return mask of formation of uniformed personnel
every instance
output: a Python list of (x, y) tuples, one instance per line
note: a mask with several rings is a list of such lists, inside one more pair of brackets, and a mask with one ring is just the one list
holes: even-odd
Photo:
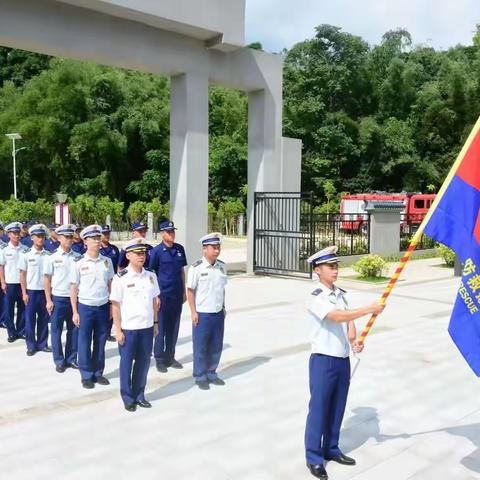
[(225, 288), (227, 281), (227, 269), (225, 263), (217, 259), (221, 250), (222, 235), (218, 233), (212, 233), (200, 238), (203, 250), (203, 257), (190, 266), (188, 273), (187, 288), (187, 297), (191, 311), (192, 323), (193, 351), (193, 374), (196, 383), (201, 390), (209, 390), (209, 384), (224, 385), (224, 381), (218, 377), (216, 371), (219, 364), (223, 346), (225, 311)]
[(52, 352), (48, 345), (48, 324), (49, 316), (46, 307), (46, 301), (44, 289), (44, 266), (46, 258), (52, 254), (44, 249), (44, 243), (48, 231), (46, 226), (42, 224), (35, 224), (29, 228), (29, 235), (32, 241), (32, 247), (26, 251), (20, 257), (19, 267), (20, 271), (20, 282), (23, 301), (25, 305), (25, 337), (27, 349), (27, 356), (33, 356), (37, 351)]
[(128, 266), (113, 278), (110, 297), (117, 341), (119, 345), (120, 359), (120, 384), (121, 396), (126, 410), (132, 412), (136, 410), (137, 405), (144, 408), (150, 408), (151, 404), (145, 398), (144, 394), (152, 349), (154, 335), (158, 335), (157, 307), (160, 291), (155, 273), (148, 271), (143, 268), (146, 259), (147, 245), (142, 237), (128, 241), (124, 248), (128, 261)]
[(356, 339), (356, 329), (353, 321), (368, 314), (379, 314), (385, 307), (377, 303), (361, 308), (349, 310), (345, 291), (335, 285), (338, 274), (337, 246), (331, 246), (319, 251), (308, 259), (319, 279), (319, 285), (312, 293), (308, 308), (309, 316), (313, 325), (312, 352), (309, 363), (310, 400), (305, 435), (306, 463), (312, 475), (323, 480), (328, 478), (323, 461), (333, 461), (345, 465), (355, 465), (355, 460), (343, 454), (339, 446), (339, 437), (346, 404), (350, 380), (350, 348), (359, 353), (363, 347)]
[(70, 295), (73, 313), (73, 323), (79, 327), (78, 340), (78, 361), (81, 377), (82, 386), (89, 389), (94, 387), (96, 383), (107, 386), (110, 382), (103, 375), (105, 360), (105, 344), (110, 328), (110, 317), (109, 298), (111, 282), (114, 275), (111, 259), (99, 254), (102, 230), (100, 225), (91, 225), (81, 230), (80, 237), (85, 243), (87, 250), (81, 258), (75, 261), (72, 271)]
[(60, 244), (60, 243), (56, 229), (59, 225), (54, 224), (50, 224), (48, 227), (49, 233), (49, 238), (46, 238), (44, 246), (45, 250), (46, 250), (52, 253), (59, 248)]
[(154, 348), (154, 354), (157, 370), (161, 372), (166, 372), (168, 367), (179, 368), (184, 368), (175, 358), (175, 349), (178, 337), (182, 306), (186, 300), (185, 283), (185, 272), (184, 267), (188, 264), (183, 246), (175, 242), (175, 226), (170, 220), (164, 220), (160, 222), (159, 228), (162, 238), (162, 242), (151, 250), (150, 254), (149, 269), (156, 273), (160, 289), (159, 334), (155, 337)]
[(84, 255), (83, 254), (85, 253), (86, 249), (85, 243), (83, 241), (80, 234), (82, 230), (83, 227), (79, 224), (78, 223), (75, 227), (74, 236), (72, 245), (71, 249), (77, 253)]
[[(132, 232), (132, 239), (139, 238), (144, 238), (145, 240), (148, 231), (148, 227), (145, 223), (137, 222), (133, 223), (131, 228)], [(123, 248), (120, 252), (119, 258), (118, 265), (117, 269), (120, 270), (125, 268), (128, 264), (128, 260), (126, 257), (126, 253)], [(153, 247), (146, 242), (147, 252), (147, 257), (145, 262), (145, 266), (149, 266), (150, 251)]]
[[(51, 327), (51, 343), (56, 372), (63, 373), (68, 367), (78, 369), (77, 356), (78, 329), (74, 324), (72, 319), (73, 313), (70, 298), (70, 282), (75, 259), (81, 258), (80, 254), (71, 250), (75, 225), (66, 224), (59, 227), (55, 230), (61, 245), (53, 254), (46, 258), (44, 268), (44, 284), (47, 310), (50, 315)], [(66, 325), (66, 336), (65, 351), (63, 351), (61, 338), (64, 325)]]
[[(11, 343), (20, 338), (25, 338), (24, 325), (24, 305), (20, 283), (20, 267), (22, 259), (22, 255), (28, 248), (20, 243), (20, 231), (23, 225), (19, 222), (12, 222), (5, 227), (9, 240), (8, 244), (4, 248), (0, 250), (0, 279), (1, 287), (4, 293), (4, 321), (7, 327), (8, 342)], [(15, 316), (15, 306), (16, 308), (16, 319)]]

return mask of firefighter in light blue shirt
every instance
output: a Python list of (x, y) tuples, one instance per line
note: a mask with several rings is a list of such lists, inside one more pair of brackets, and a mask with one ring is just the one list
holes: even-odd
[(110, 259), (99, 254), (102, 230), (100, 225), (90, 225), (82, 230), (80, 234), (81, 239), (85, 242), (87, 249), (86, 253), (80, 260), (76, 261), (72, 270), (71, 287), (70, 295), (73, 313), (73, 323), (79, 327), (78, 344), (78, 361), (81, 377), (82, 387), (89, 389), (94, 388), (95, 384), (107, 385), (111, 382), (103, 376), (105, 361), (105, 345), (110, 327), (110, 315), (109, 298), (111, 282), (114, 275), (112, 263)]
[(309, 364), (310, 401), (305, 434), (305, 443), (307, 467), (312, 475), (323, 480), (328, 478), (324, 465), (324, 460), (333, 461), (343, 465), (355, 465), (355, 460), (343, 454), (339, 447), (339, 436), (348, 394), (350, 379), (350, 364), (349, 355), (351, 346), (355, 352), (360, 352), (363, 347), (356, 339), (354, 320), (369, 314), (379, 314), (385, 306), (376, 303), (359, 309), (349, 310), (345, 291), (335, 285), (338, 275), (338, 265), (337, 246), (330, 246), (316, 253), (308, 259), (319, 279), (319, 284), (310, 297), (308, 312), (313, 327), (312, 348)]
[(205, 236), (200, 239), (203, 249), (203, 258), (191, 265), (188, 272), (187, 289), (187, 296), (191, 312), (192, 320), (193, 358), (193, 376), (198, 387), (203, 390), (209, 390), (210, 384), (219, 385), (224, 385), (224, 381), (218, 377), (216, 371), (220, 361), (223, 346), (225, 311), (225, 288), (227, 281), (227, 269), (225, 263), (217, 259), (221, 250), (221, 233), (213, 233)]
[[(24, 328), (25, 324), (24, 313), (24, 305), (20, 283), (20, 271), (21, 257), (28, 248), (20, 243), (20, 231), (23, 225), (19, 222), (13, 222), (7, 225), (5, 229), (9, 237), (9, 242), (6, 247), (0, 250), (0, 281), (2, 289), (4, 293), (4, 321), (7, 326), (8, 338), (8, 342), (11, 343), (20, 338), (25, 338)], [(14, 317), (15, 307), (16, 305), (16, 320)]]
[(33, 356), (37, 351), (52, 352), (48, 345), (48, 323), (49, 317), (46, 307), (44, 288), (44, 267), (45, 259), (51, 254), (44, 249), (44, 243), (47, 232), (47, 227), (42, 224), (35, 224), (29, 228), (29, 235), (32, 241), (32, 248), (26, 251), (21, 258), (20, 267), (20, 281), (22, 292), (23, 300), (25, 304), (25, 336), (27, 348), (27, 356)]
[[(68, 368), (78, 369), (77, 354), (78, 329), (74, 324), (72, 318), (73, 314), (70, 299), (70, 281), (75, 260), (79, 260), (83, 256), (71, 249), (75, 225), (65, 224), (56, 229), (60, 244), (59, 248), (50, 256), (46, 259), (44, 271), (44, 280), (47, 312), (51, 315), (51, 342), (55, 366), (58, 373), (62, 373)], [(64, 324), (67, 330), (66, 336), (65, 351), (63, 351), (61, 338)]]

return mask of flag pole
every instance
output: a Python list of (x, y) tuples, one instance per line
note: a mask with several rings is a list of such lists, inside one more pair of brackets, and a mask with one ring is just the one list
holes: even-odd
[[(381, 304), (385, 304), (387, 299), (411, 256), (418, 244), (425, 228), (441, 200), (464, 158), (470, 147), (474, 139), (480, 131), (480, 117), (479, 117), (450, 171), (442, 185), (433, 203), (428, 211), (416, 233), (414, 235), (405, 253), (382, 295), (379, 302)], [(363, 330), (358, 340), (359, 344), (363, 345), (367, 336), (376, 320), (378, 315), (372, 315)]]

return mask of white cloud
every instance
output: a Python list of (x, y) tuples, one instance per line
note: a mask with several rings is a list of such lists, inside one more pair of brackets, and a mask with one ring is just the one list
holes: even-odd
[(314, 37), (315, 26), (325, 23), (341, 27), (346, 32), (359, 35), (372, 44), (379, 43), (383, 34), (387, 31), (401, 27), (406, 29), (411, 33), (415, 44), (427, 44), (436, 48), (448, 48), (457, 44), (470, 45), (476, 24), (480, 22), (480, 0), (247, 0), (246, 25), (247, 42), (260, 41), (267, 51), (279, 51), (307, 38)]

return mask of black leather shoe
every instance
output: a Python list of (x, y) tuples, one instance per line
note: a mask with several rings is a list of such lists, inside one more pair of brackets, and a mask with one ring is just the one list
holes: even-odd
[(224, 381), (220, 378), (217, 377), (217, 378), (213, 380), (209, 380), (209, 383), (214, 385), (221, 386), (225, 385), (225, 381)]
[(137, 408), (137, 404), (135, 403), (130, 403), (132, 404), (125, 405), (125, 410), (129, 411), (130, 412), (135, 412)]
[(144, 399), (143, 400), (139, 400), (136, 402), (138, 406), (142, 407), (143, 408), (151, 408), (152, 406), (150, 402)]
[(342, 465), (352, 466), (356, 464), (356, 461), (352, 458), (347, 456), (342, 453), (338, 456), (330, 458), (324, 458), (327, 460), (336, 462)]
[(164, 362), (160, 360), (156, 360), (156, 368), (158, 372), (165, 373), (168, 371), (167, 367), (164, 363)]
[(209, 382), (206, 380), (202, 381), (196, 381), (196, 385), (202, 390), (208, 390), (210, 389)]
[(66, 366), (64, 365), (57, 365), (56, 367), (56, 371), (59, 373), (64, 373), (66, 369)]
[(116, 338), (112, 335), (110, 335), (107, 337), (107, 341), (112, 342), (116, 342)]
[(95, 385), (93, 381), (91, 380), (83, 380), (81, 381), (83, 388), (89, 389), (93, 389)]
[(98, 376), (100, 377), (95, 377), (94, 382), (99, 384), (102, 385), (109, 385), (110, 383), (110, 382), (107, 378), (103, 376)]
[(40, 351), (50, 353), (52, 352), (52, 349), (51, 348), (47, 346), (47, 347), (44, 348)]
[(35, 355), (36, 351), (37, 350), (30, 349), (28, 350), (27, 350), (26, 354), (28, 355), (26, 356), (31, 356)]
[(75, 369), (79, 369), (79, 367), (77, 363), (75, 362), (70, 362), (72, 363), (68, 363), (67, 366), (69, 368)]
[(18, 338), (14, 336), (12, 337), (8, 337), (7, 341), (9, 342), (7, 343), (12, 343), (16, 341), (17, 339)]
[(183, 369), (183, 365), (181, 363), (174, 359), (171, 364), (170, 366), (175, 369)]
[(328, 480), (328, 475), (323, 465), (322, 464), (316, 465), (311, 464), (307, 464), (307, 467), (313, 476), (322, 480)]

